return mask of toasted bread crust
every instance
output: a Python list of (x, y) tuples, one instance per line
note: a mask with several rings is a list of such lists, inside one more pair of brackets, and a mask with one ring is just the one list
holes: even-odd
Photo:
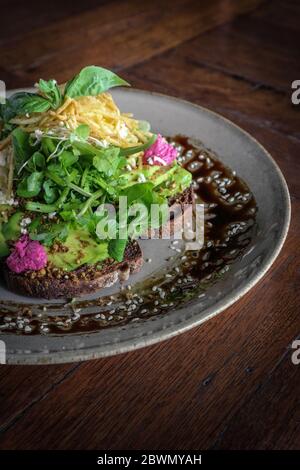
[(142, 252), (137, 242), (130, 242), (127, 246), (125, 252), (124, 259), (121, 263), (111, 262), (105, 262), (99, 271), (96, 265), (91, 273), (91, 266), (84, 266), (72, 272), (72, 276), (67, 274), (61, 278), (38, 277), (32, 278), (29, 276), (15, 273), (8, 269), (4, 262), (2, 269), (8, 288), (17, 293), (28, 296), (48, 299), (65, 298), (72, 298), (93, 293), (98, 290), (112, 285), (116, 282), (125, 278), (130, 274), (139, 271), (143, 263)]
[[(130, 241), (127, 246), (124, 255), (124, 260), (118, 263), (106, 260), (99, 270), (96, 266), (83, 266), (58, 278), (45, 276), (32, 276), (27, 273), (23, 274), (13, 273), (7, 266), (5, 262), (2, 265), (1, 269), (9, 289), (19, 294), (28, 296), (48, 299), (67, 298), (72, 298), (93, 293), (98, 290), (111, 286), (119, 280), (122, 281), (131, 274), (137, 272), (141, 269), (143, 262), (143, 257), (141, 249), (139, 245), (136, 241)], [(176, 204), (180, 205), (182, 209), (182, 213), (186, 210), (191, 210), (194, 199), (192, 188), (188, 188), (180, 196), (171, 198), (169, 202), (170, 209)], [(170, 219), (170, 233), (173, 234), (176, 228), (176, 224), (181, 223), (180, 214)], [(155, 238), (161, 238), (164, 234), (164, 226), (155, 232)]]
[(169, 203), (170, 217), (169, 222), (157, 229), (153, 229), (149, 228), (144, 236), (140, 237), (143, 239), (146, 238), (158, 239), (162, 238), (167, 239), (174, 236), (177, 233), (181, 232), (183, 224), (182, 216), (186, 217), (192, 214), (194, 202), (194, 194), (191, 186), (182, 193), (169, 199)]

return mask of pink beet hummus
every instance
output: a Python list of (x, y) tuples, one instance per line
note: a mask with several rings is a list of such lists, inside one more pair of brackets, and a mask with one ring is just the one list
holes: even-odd
[(7, 259), (6, 262), (10, 270), (16, 273), (21, 273), (30, 270), (36, 271), (41, 269), (45, 267), (47, 263), (47, 253), (44, 247), (37, 241), (30, 240), (29, 235), (24, 235), (16, 242), (13, 250), (10, 255)]
[(159, 134), (156, 140), (145, 152), (143, 159), (143, 164), (164, 166), (169, 165), (176, 159), (177, 155), (177, 150), (170, 144)]

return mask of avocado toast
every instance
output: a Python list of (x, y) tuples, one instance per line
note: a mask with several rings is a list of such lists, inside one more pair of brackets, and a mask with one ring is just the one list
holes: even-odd
[[(191, 174), (180, 166), (176, 159), (177, 150), (160, 135), (153, 134), (147, 122), (135, 120), (131, 114), (121, 113), (108, 91), (112, 87), (129, 85), (114, 73), (99, 67), (89, 66), (64, 85), (58, 86), (55, 80), (41, 81), (36, 85), (37, 93), (21, 92), (11, 96), (0, 108), (0, 253), (2, 270), (9, 288), (19, 293), (36, 297), (53, 298), (78, 296), (96, 291), (126, 277), (141, 268), (143, 260), (141, 250), (136, 240), (149, 226), (147, 216), (135, 224), (132, 209), (137, 204), (141, 204), (148, 210), (153, 205), (172, 205), (176, 199), (180, 204), (192, 204)], [(152, 228), (157, 229), (166, 221), (161, 215)], [(126, 197), (126, 214), (121, 207), (120, 199)]]

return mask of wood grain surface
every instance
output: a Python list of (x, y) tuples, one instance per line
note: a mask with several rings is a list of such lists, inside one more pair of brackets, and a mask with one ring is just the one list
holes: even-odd
[(290, 189), (292, 202), (292, 222), (287, 241), (277, 261), (261, 282), (239, 302), (201, 326), (172, 339), (145, 349), (109, 358), (82, 363), (53, 366), (0, 366), (0, 449), (295, 449), (300, 447), (300, 366), (293, 365), (291, 344), (300, 334), (299, 275), (300, 245), (299, 241), (300, 221), (299, 159), (300, 145), (300, 107), (291, 104), (291, 81), (300, 78), (300, 3), (296, 0), (197, 0), (107, 1), (63, 2), (55, 0), (48, 4), (37, 1), (3, 0), (1, 4), (0, 53), (0, 77), (11, 88), (31, 85), (40, 77), (65, 81), (83, 66), (91, 63), (113, 68), (137, 87), (166, 93), (198, 103), (220, 113), (246, 129), (269, 150), (285, 175)]

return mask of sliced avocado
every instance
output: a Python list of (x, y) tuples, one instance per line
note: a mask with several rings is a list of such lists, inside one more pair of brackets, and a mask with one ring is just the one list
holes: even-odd
[(13, 240), (11, 241), (17, 240), (20, 236), (21, 232), (21, 228), (20, 223), (24, 215), (23, 212), (18, 211), (13, 214), (6, 223), (3, 224), (2, 229), (2, 233), (6, 241), (7, 240)]
[(145, 180), (152, 182), (155, 186), (160, 184), (164, 181), (170, 179), (172, 174), (179, 168), (181, 168), (176, 164), (170, 167), (157, 166), (156, 165), (145, 167), (141, 169), (136, 169), (129, 172), (124, 173), (121, 178), (120, 185), (124, 188), (128, 187), (136, 183), (139, 179), (144, 177)]
[(62, 245), (69, 250), (63, 251), (53, 252), (53, 249), (48, 249), (48, 260), (56, 267), (67, 271), (71, 271), (85, 264), (94, 264), (105, 259), (109, 256), (108, 251), (108, 245), (106, 241), (100, 241), (97, 243), (91, 236), (89, 232), (83, 229), (78, 229), (74, 230), (70, 230), (68, 236)]
[(181, 167), (178, 167), (176, 170), (168, 180), (164, 181), (160, 184), (155, 187), (155, 190), (158, 190), (160, 195), (164, 197), (169, 198), (176, 195), (181, 193), (191, 185), (192, 181), (192, 174), (188, 171)]
[(141, 169), (136, 169), (129, 172), (124, 173), (120, 179), (119, 184), (122, 189), (132, 186), (134, 184), (142, 178), (144, 178), (145, 181), (153, 183), (155, 187), (161, 186), (164, 183), (169, 182), (176, 183), (176, 188), (173, 184), (173, 190), (169, 191), (170, 195), (176, 194), (187, 188), (191, 183), (191, 173), (186, 170), (180, 166), (176, 161), (172, 166), (167, 167), (154, 165), (145, 167)]

